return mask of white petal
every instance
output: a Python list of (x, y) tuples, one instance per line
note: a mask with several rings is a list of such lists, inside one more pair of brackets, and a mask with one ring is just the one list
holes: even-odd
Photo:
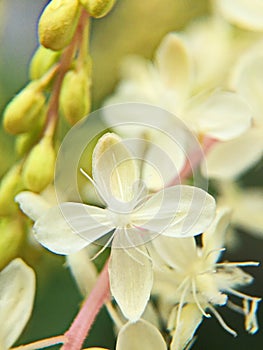
[(195, 106), (193, 105), (188, 117), (189, 119), (188, 123), (195, 122), (198, 132), (202, 135), (206, 135), (219, 140), (227, 140), (235, 138), (245, 132), (251, 125), (252, 113), (248, 105), (243, 98), (236, 94), (231, 92), (216, 92), (209, 97), (203, 102), (199, 104), (197, 100), (195, 102)]
[(6, 350), (10, 348), (18, 338), (23, 330), (30, 316), (32, 311), (35, 292), (35, 275), (33, 270), (20, 259), (15, 259), (5, 268), (0, 273), (0, 325), (1, 323), (0, 332), (0, 341), (1, 349)]
[(197, 328), (201, 322), (202, 320), (202, 315), (199, 309), (193, 304), (187, 304), (187, 305), (183, 307), (181, 314), (179, 323), (176, 327), (176, 328), (172, 341), (171, 346), (171, 350), (183, 350), (191, 340), (192, 339)]
[(216, 216), (213, 222), (206, 232), (202, 235), (203, 249), (204, 253), (207, 257), (206, 258), (207, 264), (211, 263), (212, 264), (218, 260), (221, 254), (220, 249), (224, 248), (225, 240), (225, 236), (227, 228), (230, 223), (231, 214), (231, 210), (227, 207), (218, 209)]
[(175, 239), (171, 237), (160, 236), (155, 238), (152, 242), (156, 250), (165, 262), (170, 266), (176, 269), (185, 268), (186, 263), (189, 264), (197, 258), (195, 239), (191, 237), (187, 238), (181, 238), (183, 239), (177, 238)]
[(46, 200), (44, 200), (42, 196), (32, 192), (26, 191), (22, 192), (21, 192), (15, 197), (15, 201), (20, 204), (19, 205), (22, 211), (30, 218), (34, 221), (38, 219), (49, 209), (50, 205)]
[(243, 135), (233, 140), (223, 143), (219, 143), (214, 146), (208, 154), (206, 158), (206, 162), (202, 165), (202, 169), (203, 173), (212, 178), (224, 180), (231, 179), (237, 177), (254, 165), (261, 157), (263, 153), (263, 145), (262, 130), (250, 130)]
[(261, 0), (217, 0), (217, 5), (220, 12), (231, 22), (246, 29), (263, 31), (263, 4)]
[(59, 206), (50, 208), (41, 218), (37, 220), (33, 228), (36, 234), (37, 240), (45, 247), (53, 252), (66, 255), (75, 253), (112, 230), (115, 227), (109, 222), (107, 210), (78, 203), (64, 203)]
[(133, 322), (138, 320), (144, 311), (148, 301), (149, 300), (153, 282), (152, 269), (152, 265), (150, 259), (145, 256), (148, 253), (143, 245), (138, 248), (128, 248), (130, 249), (114, 248), (114, 241), (112, 249), (109, 268), (110, 284), (111, 291), (123, 313), (126, 318)]
[(123, 327), (119, 333), (117, 340), (116, 350), (167, 350), (166, 344), (159, 330), (150, 323), (144, 320), (140, 320), (135, 323), (129, 322)]
[(175, 89), (178, 94), (186, 95), (189, 89), (190, 79), (190, 56), (187, 51), (188, 50), (183, 39), (180, 35), (174, 33), (170, 33), (165, 36), (160, 45), (157, 51), (156, 56), (156, 60), (160, 75), (166, 86), (171, 89)]
[(115, 202), (120, 201), (119, 204), (132, 201), (134, 198), (134, 187), (137, 183), (139, 178), (139, 173), (135, 162), (131, 154), (120, 138), (116, 135), (112, 133), (107, 133), (100, 138), (94, 150), (92, 167), (93, 171), (93, 177), (98, 189), (108, 205), (112, 208)]
[(83, 296), (87, 296), (91, 291), (96, 282), (97, 278), (97, 269), (93, 263), (90, 259), (88, 252), (89, 247), (67, 256), (67, 263), (74, 278)]
[(233, 87), (238, 93), (242, 95), (251, 108), (253, 115), (253, 126), (255, 123), (255, 127), (259, 126), (263, 127), (263, 116), (262, 112), (263, 104), (262, 98), (263, 90), (263, 66), (262, 43), (261, 41), (253, 51), (253, 47), (249, 53), (249, 54), (242, 56), (234, 70), (232, 82)]
[(214, 218), (215, 210), (215, 202), (214, 198), (204, 191), (199, 188), (191, 186), (173, 186), (155, 194), (147, 201), (140, 206), (133, 214), (132, 221), (135, 226), (168, 236), (177, 237), (184, 237), (196, 235), (204, 231), (209, 225)]

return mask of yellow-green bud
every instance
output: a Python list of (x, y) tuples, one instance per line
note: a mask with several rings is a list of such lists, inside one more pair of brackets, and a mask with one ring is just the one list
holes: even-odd
[(57, 62), (59, 58), (61, 53), (57, 51), (53, 51), (42, 46), (39, 46), (32, 59), (30, 65), (30, 78), (33, 80), (39, 79)]
[(41, 16), (39, 23), (39, 35), (40, 43), (45, 47), (54, 50), (61, 50), (67, 46), (71, 41), (75, 31), (78, 21), (80, 13), (80, 5), (78, 0), (52, 0), (47, 6)]
[(24, 164), (22, 175), (26, 188), (32, 191), (36, 192), (40, 192), (52, 182), (54, 173), (56, 155), (52, 143), (52, 139), (49, 137), (44, 137), (31, 151), (29, 155)]
[(12, 134), (17, 134), (26, 132), (30, 130), (37, 119), (41, 113), (41, 111), (45, 104), (45, 97), (39, 87), (39, 82), (34, 81), (29, 84), (18, 94), (10, 101), (5, 110), (4, 115), (4, 126), (7, 131)]
[(23, 184), (20, 172), (21, 168), (17, 165), (16, 165), (10, 169), (4, 176), (2, 179), (0, 186), (0, 216), (5, 216), (12, 215), (17, 209), (18, 208), (16, 203), (14, 202), (14, 198), (16, 194), (20, 192), (23, 188)]
[(71, 70), (66, 74), (64, 79), (60, 96), (60, 106), (61, 110), (65, 117), (68, 122), (72, 125), (76, 123), (88, 114), (90, 109), (90, 79), (86, 69), (81, 69), (79, 70)]
[(92, 17), (96, 18), (100, 18), (108, 14), (112, 8), (116, 0), (80, 0), (80, 2), (83, 6), (88, 12)]
[(9, 262), (18, 256), (19, 250), (23, 241), (24, 237), (24, 232), (23, 227), (19, 219), (9, 218), (0, 219), (0, 233), (1, 231), (0, 238), (0, 270), (6, 266)]

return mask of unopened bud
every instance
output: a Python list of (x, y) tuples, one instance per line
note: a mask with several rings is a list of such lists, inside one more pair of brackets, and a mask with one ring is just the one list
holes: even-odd
[(92, 17), (96, 18), (100, 18), (108, 14), (112, 8), (115, 2), (115, 0), (80, 0), (80, 2), (83, 6), (88, 12)]
[(44, 137), (31, 151), (28, 157), (25, 162), (22, 173), (25, 186), (28, 189), (35, 192), (40, 192), (52, 182), (54, 173), (55, 161), (56, 157), (54, 147), (53, 149), (52, 141), (50, 137)]
[(16, 165), (10, 169), (4, 176), (2, 179), (0, 186), (0, 216), (5, 216), (12, 215), (17, 209), (17, 205), (14, 201), (14, 197), (23, 189), (23, 185), (20, 172), (21, 168), (17, 165)]
[(90, 78), (85, 69), (81, 69), (79, 70), (72, 70), (67, 73), (64, 79), (60, 96), (60, 108), (66, 119), (72, 126), (88, 114), (90, 109)]
[(41, 113), (41, 111), (45, 104), (45, 97), (39, 87), (39, 83), (35, 81), (26, 86), (23, 90), (12, 99), (7, 106), (4, 113), (4, 126), (7, 131), (12, 134), (17, 134), (26, 132), (30, 130), (37, 119)]
[(31, 61), (30, 66), (30, 78), (33, 80), (39, 79), (57, 62), (59, 58), (61, 53), (57, 51), (53, 51), (42, 46), (40, 46), (35, 53)]
[(61, 50), (67, 46), (71, 41), (75, 31), (78, 21), (80, 13), (80, 6), (78, 0), (52, 0), (47, 6), (41, 16), (39, 23), (39, 33), (40, 43), (45, 47), (54, 50)]
[(0, 229), (1, 233), (0, 238), (0, 270), (4, 268), (9, 262), (18, 256), (19, 250), (23, 241), (24, 236), (24, 232), (23, 227), (20, 220), (12, 218), (4, 218), (0, 220)]

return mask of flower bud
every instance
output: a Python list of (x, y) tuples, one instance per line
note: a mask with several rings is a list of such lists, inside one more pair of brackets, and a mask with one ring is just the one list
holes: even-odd
[(45, 98), (44, 94), (40, 91), (39, 86), (39, 82), (34, 81), (28, 85), (18, 94), (10, 101), (5, 110), (4, 115), (4, 126), (7, 131), (12, 134), (17, 134), (26, 132), (30, 130), (37, 119), (41, 111), (45, 104)]
[(30, 77), (32, 80), (39, 79), (57, 62), (59, 58), (61, 53), (57, 51), (53, 51), (42, 46), (39, 46), (32, 59), (30, 65)]
[(67, 121), (72, 125), (76, 123), (88, 114), (90, 109), (90, 82), (89, 75), (85, 69), (78, 70), (72, 70), (67, 73), (64, 79), (60, 96), (60, 107)]
[(41, 16), (39, 23), (39, 33), (40, 43), (45, 47), (54, 50), (61, 50), (67, 46), (71, 41), (75, 31), (78, 21), (80, 13), (80, 8), (78, 0), (52, 0), (47, 6)]
[(112, 8), (115, 2), (115, 0), (80, 0), (80, 2), (83, 6), (88, 12), (92, 17), (96, 18), (100, 18), (108, 14)]
[(23, 189), (23, 185), (20, 172), (20, 166), (16, 165), (15, 165), (6, 173), (2, 179), (0, 186), (0, 216), (5, 216), (12, 215), (17, 209), (17, 205), (14, 201), (14, 196), (18, 193)]
[(25, 162), (22, 173), (25, 186), (28, 189), (35, 192), (41, 192), (46, 186), (52, 182), (53, 178), (56, 157), (54, 147), (53, 149), (52, 141), (50, 137), (44, 137), (31, 151), (28, 157)]
[(23, 241), (24, 236), (24, 232), (23, 227), (20, 220), (12, 218), (4, 218), (0, 220), (0, 229), (1, 233), (0, 238), (0, 270), (4, 268), (7, 264), (17, 256), (20, 248)]

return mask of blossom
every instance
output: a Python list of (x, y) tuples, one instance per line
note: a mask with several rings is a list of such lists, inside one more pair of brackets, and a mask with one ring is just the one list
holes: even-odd
[(116, 350), (165, 350), (167, 349), (166, 344), (161, 334), (157, 328), (147, 321), (141, 319), (134, 323), (129, 322), (123, 326), (118, 335), (116, 347)]
[(262, 83), (263, 75), (263, 67), (262, 42), (258, 42), (256, 46), (252, 48), (240, 58), (235, 67), (231, 83), (232, 88), (248, 103), (252, 112), (252, 127), (242, 135), (226, 142), (215, 144), (207, 156), (205, 167), (205, 171), (210, 177), (221, 180), (229, 180), (237, 177), (254, 165), (259, 161), (263, 154), (263, 117), (262, 112), (263, 104), (262, 99), (263, 87)]
[[(233, 92), (218, 89), (208, 93), (207, 88), (204, 87), (202, 91), (196, 91), (195, 78), (198, 73), (195, 73), (196, 63), (193, 57), (192, 49), (190, 42), (194, 43), (193, 39), (187, 40), (183, 34), (173, 33), (169, 33), (164, 37), (157, 50), (155, 56), (155, 61), (152, 63), (139, 57), (131, 58), (127, 61), (123, 71), (124, 78), (120, 83), (115, 94), (106, 101), (106, 105), (123, 102), (135, 102), (148, 103), (162, 108), (169, 111), (184, 122), (191, 131), (200, 139), (206, 137), (218, 140), (230, 140), (242, 134), (250, 127), (251, 119), (251, 111), (241, 96)], [(200, 61), (197, 66), (200, 70)], [(200, 80), (203, 80), (201, 72)], [(207, 64), (206, 60), (203, 64)], [(204, 67), (204, 75), (206, 71)]]
[(256, 31), (263, 31), (263, 5), (261, 0), (215, 0), (216, 9), (230, 22), (245, 29)]
[[(155, 272), (157, 279), (154, 289), (160, 296), (164, 295), (170, 305), (177, 303), (172, 312), (169, 325), (173, 335), (172, 349), (183, 349), (187, 342), (191, 339), (203, 316), (210, 317), (210, 312), (216, 317), (223, 328), (233, 335), (237, 333), (226, 324), (214, 306), (219, 306), (226, 305), (233, 309), (243, 313), (245, 317), (245, 327), (248, 332), (254, 334), (258, 329), (256, 314), (257, 306), (260, 299), (242, 293), (236, 290), (237, 287), (249, 284), (253, 278), (248, 274), (242, 271), (238, 266), (254, 266), (259, 264), (252, 262), (216, 262), (219, 260), (224, 242), (224, 237), (227, 226), (229, 222), (229, 210), (225, 208), (219, 211), (214, 221), (208, 230), (202, 235), (202, 246), (201, 248), (196, 245), (194, 238), (177, 239), (176, 242), (166, 237), (157, 238), (154, 242), (159, 253), (169, 267), (167, 270), (163, 269)], [(229, 299), (228, 294), (240, 297), (243, 301), (243, 308), (232, 303)]]
[(35, 276), (34, 271), (19, 258), (17, 258), (9, 263), (0, 273), (0, 322), (1, 326), (0, 331), (0, 348), (3, 350), (7, 350), (13, 345), (20, 335), (24, 328), (31, 314), (34, 300), (35, 290)]
[(28, 201), (27, 193), (21, 193), (16, 198), (24, 212), (36, 220), (33, 228), (37, 239), (40, 243), (53, 252), (67, 255), (78, 251), (98, 240), (106, 236), (107, 240), (102, 249), (112, 244), (109, 268), (111, 291), (122, 310), (126, 318), (133, 321), (137, 320), (144, 310), (150, 295), (152, 284), (152, 264), (145, 244), (159, 234), (174, 237), (183, 237), (192, 236), (201, 232), (209, 225), (214, 216), (215, 204), (214, 198), (201, 189), (189, 186), (176, 186), (164, 189), (152, 195), (147, 193), (146, 189), (140, 181), (140, 176), (136, 161), (132, 157), (128, 149), (117, 135), (109, 133), (101, 137), (96, 146), (93, 153), (93, 179), (89, 178), (93, 183), (99, 195), (105, 204), (104, 208), (73, 202), (66, 202), (43, 211), (43, 215), (36, 217), (34, 212), (37, 205), (43, 206), (42, 199), (35, 195), (35, 200)]

